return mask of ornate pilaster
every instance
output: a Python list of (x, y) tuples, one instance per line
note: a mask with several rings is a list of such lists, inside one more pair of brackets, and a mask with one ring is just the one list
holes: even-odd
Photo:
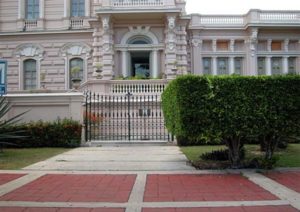
[(289, 51), (289, 41), (290, 43), (289, 39), (285, 39), (284, 42), (284, 51), (287, 52)]
[(202, 45), (202, 41), (198, 35), (197, 34), (193, 34), (195, 35), (192, 35), (192, 38), (190, 42), (190, 45), (192, 49), (192, 72), (195, 74), (203, 74), (202, 71), (203, 70), (202, 65), (202, 58), (201, 53)]
[(230, 41), (230, 51), (233, 52), (235, 51), (235, 41), (236, 40), (232, 39)]
[(188, 68), (188, 61), (187, 44), (188, 46), (187, 37), (187, 24), (186, 20), (179, 20), (176, 35), (177, 33), (177, 54), (176, 52), (178, 62), (179, 74), (183, 74), (182, 75), (189, 73), (187, 72)]
[(166, 37), (165, 43), (166, 47), (165, 52), (165, 73), (168, 79), (173, 79), (176, 77), (177, 73), (176, 73), (178, 61), (177, 62), (176, 49), (176, 16), (174, 15), (168, 15), (167, 18), (167, 23), (165, 33), (165, 39)]
[(92, 24), (94, 29), (93, 32), (93, 68), (93, 76), (97, 77), (98, 74), (96, 73), (97, 65), (101, 63), (101, 42), (100, 44), (101, 37), (100, 26), (98, 22)]
[(101, 16), (102, 28), (102, 46), (101, 50), (102, 56), (102, 61), (99, 62), (103, 65), (103, 79), (104, 79), (108, 80), (113, 78), (114, 74), (113, 70), (114, 66), (114, 62), (113, 39), (113, 29), (111, 21), (110, 15), (103, 15)]
[(247, 64), (246, 75), (257, 75), (257, 50), (258, 34), (258, 30), (257, 28), (254, 28), (250, 29), (250, 34), (249, 39), (245, 41), (247, 52), (247, 56), (246, 54), (247, 60)]

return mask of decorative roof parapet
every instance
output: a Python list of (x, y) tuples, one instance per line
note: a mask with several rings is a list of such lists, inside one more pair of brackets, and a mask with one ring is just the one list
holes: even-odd
[(249, 26), (270, 25), (295, 25), (300, 26), (300, 11), (271, 11), (252, 9), (247, 14), (243, 15), (208, 15), (192, 14), (192, 19), (190, 24), (190, 28), (206, 28), (215, 27), (226, 28), (230, 27), (239, 28), (244, 28)]

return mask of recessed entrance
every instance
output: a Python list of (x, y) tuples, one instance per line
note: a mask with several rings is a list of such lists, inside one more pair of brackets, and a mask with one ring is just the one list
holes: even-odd
[(146, 78), (144, 79), (150, 78), (150, 52), (144, 51), (138, 51), (134, 52), (130, 52), (131, 58), (131, 76), (141, 78)]

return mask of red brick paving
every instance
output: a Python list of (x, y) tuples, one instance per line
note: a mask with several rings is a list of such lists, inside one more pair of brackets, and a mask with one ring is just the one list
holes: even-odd
[(283, 206), (250, 206), (244, 207), (246, 206), (240, 207), (216, 207), (190, 208), (153, 208), (155, 209), (145, 208), (141, 211), (144, 212), (284, 212), (298, 212), (298, 210), (290, 206), (285, 205)]
[(14, 180), (21, 177), (25, 175), (26, 174), (0, 174), (0, 185), (2, 185)]
[(95, 209), (85, 208), (36, 208), (38, 207), (34, 208), (16, 207), (0, 207), (0, 211), (3, 212), (125, 212), (125, 209), (117, 208), (99, 208)]
[(300, 172), (296, 172), (297, 171), (293, 172), (269, 172), (264, 175), (287, 187), (299, 193), (300, 193)]
[(228, 174), (224, 175), (148, 175), (145, 191), (144, 200), (146, 202), (159, 202), (182, 201), (241, 201), (270, 200), (278, 200), (278, 198), (262, 188), (240, 175), (234, 174)]
[(55, 175), (50, 174), (41, 177), (36, 180), (21, 187), (1, 197), (0, 200), (9, 201), (26, 201), (49, 202), (111, 202), (122, 203), (127, 202), (136, 178), (136, 175), (67, 175), (59, 174)]

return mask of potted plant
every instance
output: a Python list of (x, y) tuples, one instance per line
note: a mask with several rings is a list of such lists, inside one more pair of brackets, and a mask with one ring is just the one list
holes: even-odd
[(71, 73), (71, 79), (73, 86), (73, 88), (77, 90), (78, 89), (80, 85), (81, 79), (79, 76), (79, 71), (80, 73), (81, 69), (79, 66), (74, 66), (73, 68), (72, 66)]

